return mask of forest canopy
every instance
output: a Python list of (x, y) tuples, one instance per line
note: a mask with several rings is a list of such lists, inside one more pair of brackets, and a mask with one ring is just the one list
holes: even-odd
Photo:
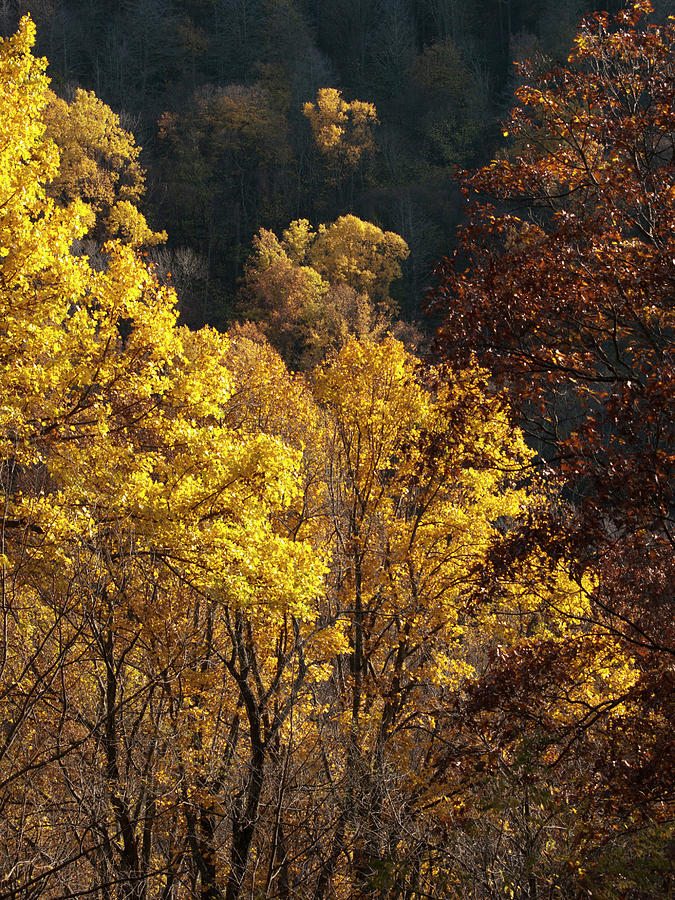
[[(646, 0), (583, 19), (566, 63), (552, 64), (555, 42), (540, 14), (533, 44), (526, 3), (497, 3), (493, 44), (478, 54), (474, 17), (456, 2), (189, 4), (109, 10), (108, 44), (82, 41), (68, 16), (75, 3), (61, 7), (63, 38), (48, 8), (36, 9), (62, 68), (50, 84), (29, 15), (0, 44), (0, 486), (0, 897), (156, 900), (311, 898), (649, 900), (672, 893), (673, 785), (673, 370), (675, 22), (656, 25)], [(533, 52), (514, 78), (515, 106), (498, 139), (491, 135), (489, 72), (500, 72), (519, 41)], [(426, 251), (433, 253), (465, 208), (454, 255), (441, 262), (432, 296), (435, 330), (417, 320)], [(479, 162), (478, 145), (490, 139), (494, 158), (450, 186), (450, 166)], [(111, 106), (89, 86), (65, 87), (71, 74), (97, 73)], [(112, 66), (114, 40), (126, 23), (128, 68)], [(146, 170), (125, 98), (152, 146)], [(330, 59), (351, 73), (342, 89), (331, 87)], [(409, 125), (394, 126), (395, 115), (414, 110)], [(159, 131), (145, 132), (146, 102)], [(177, 35), (174, 58), (160, 40)]]

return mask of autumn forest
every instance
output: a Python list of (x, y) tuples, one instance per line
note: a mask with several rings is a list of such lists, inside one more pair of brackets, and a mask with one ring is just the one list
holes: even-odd
[(674, 896), (675, 437), (675, 21), (668, 0), (594, 4), (578, 0), (5, 0), (0, 9), (0, 900), (657, 900)]

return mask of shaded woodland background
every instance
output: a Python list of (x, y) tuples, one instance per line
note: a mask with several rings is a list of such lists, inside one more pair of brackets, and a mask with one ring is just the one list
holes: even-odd
[[(306, 217), (315, 227), (349, 212), (402, 236), (411, 250), (394, 292), (403, 320), (418, 320), (434, 265), (454, 248), (463, 203), (453, 177), (455, 168), (484, 164), (503, 146), (499, 123), (510, 107), (517, 82), (513, 61), (542, 55), (542, 66), (567, 56), (576, 26), (584, 13), (602, 8), (615, 13), (622, 4), (559, 0), (218, 0), (106, 2), (44, 0), (19, 2), (0, 3), (0, 30), (12, 34), (21, 14), (29, 10), (38, 28), (37, 54), (47, 56), (53, 91), (70, 101), (77, 86), (92, 91), (114, 110), (142, 148), (141, 164), (148, 170), (147, 193), (142, 208), (153, 227), (168, 229), (168, 250), (155, 251), (160, 270), (171, 271), (182, 302), (183, 319), (194, 327), (207, 322), (223, 328), (241, 316), (235, 300), (254, 235), (261, 226), (279, 233), (293, 220)], [(319, 152), (301, 107), (326, 86), (341, 90), (345, 99), (372, 102), (377, 108), (376, 148), (353, 167), (334, 165)], [(162, 130), (158, 123), (167, 112), (174, 127)], [(663, 17), (671, 4), (662, 0), (654, 18)]]

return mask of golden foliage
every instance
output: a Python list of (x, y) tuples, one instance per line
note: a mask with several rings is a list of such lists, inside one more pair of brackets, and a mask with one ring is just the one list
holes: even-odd
[(321, 226), (308, 254), (309, 263), (331, 283), (348, 285), (360, 293), (366, 294), (373, 300), (394, 310), (395, 305), (389, 293), (390, 284), (402, 275), (400, 263), (408, 257), (409, 251), (407, 244), (400, 236), (392, 232), (384, 232), (377, 226), (351, 215), (344, 215), (329, 226)]
[(347, 214), (328, 226), (322, 224), (316, 233), (305, 218), (292, 222), (279, 240), (273, 232), (262, 228), (253, 240), (253, 253), (246, 266), (243, 313), (258, 323), (293, 367), (306, 369), (322, 360), (328, 351), (340, 349), (350, 335), (365, 339), (381, 338), (391, 325), (391, 314), (396, 306), (389, 292), (391, 282), (401, 276), (400, 262), (408, 256), (408, 249), (404, 240), (392, 232), (384, 232), (376, 226)]
[(135, 246), (163, 243), (166, 239), (166, 232), (153, 232), (136, 206), (145, 192), (145, 174), (139, 162), (140, 148), (136, 146), (133, 135), (122, 128), (119, 117), (93, 93), (78, 89), (70, 105), (49, 90), (43, 116), (47, 136), (58, 145), (60, 158), (59, 169), (47, 188), (49, 195), (65, 206), (78, 198), (90, 206), (96, 218), (95, 234), (101, 239), (113, 237)]
[[(3, 635), (0, 699), (9, 730), (0, 752), (4, 809), (24, 795), (22, 834), (36, 840), (57, 862), (41, 876), (58, 891), (62, 837), (81, 843), (93, 859), (97, 851), (77, 817), (63, 822), (61, 805), (72, 779), (86, 778), (85, 793), (100, 791), (101, 805), (91, 809), (99, 828), (123, 828), (126, 842), (100, 864), (120, 885), (135, 877), (124, 860), (146, 828), (189, 829), (189, 819), (176, 811), (180, 783), (189, 777), (189, 797), (203, 803), (204, 746), (212, 740), (215, 753), (223, 744), (207, 725), (234, 714), (248, 677), (231, 661), (233, 682), (222, 692), (205, 660), (216, 642), (220, 653), (238, 653), (242, 631), (253, 635), (261, 657), (257, 677), (281, 704), (298, 679), (285, 665), (317, 631), (315, 599), (321, 590), (324, 565), (307, 542), (286, 537), (277, 525), (278, 513), (298, 495), (299, 454), (275, 435), (238, 429), (226, 422), (225, 409), (234, 384), (226, 364), (228, 340), (211, 329), (193, 333), (177, 327), (173, 292), (161, 286), (129, 245), (106, 243), (107, 267), (96, 272), (70, 248), (88, 226), (87, 209), (78, 198), (62, 208), (45, 195), (45, 183), (56, 173), (60, 154), (45, 134), (43, 115), (49, 99), (43, 62), (30, 56), (35, 30), (27, 17), (16, 35), (0, 44), (0, 118), (5, 139), (0, 144), (0, 351), (4, 362), (1, 373), (0, 454), (3, 487), (2, 558)], [(29, 844), (17, 839), (13, 818), (2, 826), (3, 872), (11, 871), (11, 889), (30, 879)], [(75, 864), (63, 876), (76, 893), (85, 875)], [(135, 741), (130, 747), (119, 738), (133, 718)], [(340, 647), (323, 628), (324, 646)]]
[(374, 104), (356, 100), (348, 102), (343, 99), (340, 91), (332, 88), (323, 88), (318, 91), (316, 102), (306, 102), (303, 106), (303, 113), (310, 123), (316, 144), (320, 152), (335, 162), (339, 162), (349, 169), (356, 168), (364, 155), (372, 153), (376, 147), (372, 131), (378, 122)]

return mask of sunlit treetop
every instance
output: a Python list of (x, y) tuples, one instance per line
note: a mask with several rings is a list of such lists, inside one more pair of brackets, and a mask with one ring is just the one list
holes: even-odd
[(145, 192), (145, 173), (139, 162), (140, 149), (135, 143), (133, 135), (122, 127), (118, 116), (93, 93), (78, 89), (72, 102), (68, 103), (50, 91), (44, 114), (47, 135), (58, 145), (60, 156), (59, 171), (48, 186), (48, 194), (64, 205), (78, 198), (90, 206), (96, 220), (91, 232), (100, 240), (116, 237), (132, 246), (152, 245), (166, 241), (166, 232), (152, 232), (137, 207)]
[(347, 168), (356, 168), (363, 156), (373, 152), (376, 146), (373, 135), (374, 128), (377, 124), (377, 116), (374, 104), (357, 100), (350, 102), (344, 100), (340, 91), (332, 88), (323, 88), (318, 91), (316, 101), (304, 103), (303, 113), (310, 123), (316, 144), (320, 152), (330, 159), (341, 162)]

